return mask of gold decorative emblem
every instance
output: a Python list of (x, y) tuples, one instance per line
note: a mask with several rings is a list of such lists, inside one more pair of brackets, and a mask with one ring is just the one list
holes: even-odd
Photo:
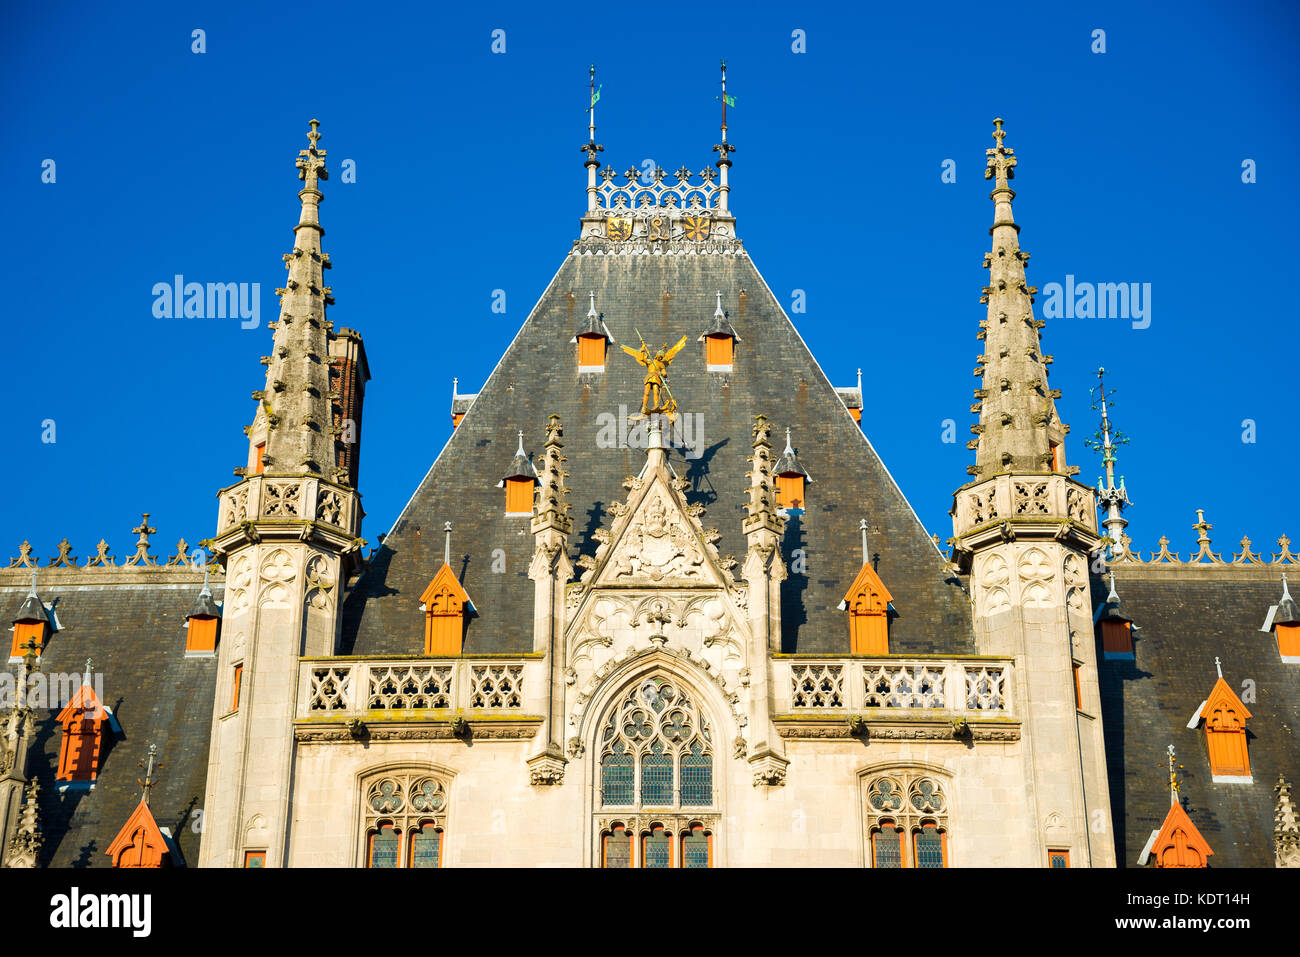
[(650, 216), (647, 221), (647, 238), (651, 241), (663, 241), (672, 239), (672, 225), (669, 216), (665, 213)]
[(632, 238), (632, 217), (608, 217), (606, 221), (606, 238), (617, 241), (622, 241)]
[(691, 215), (683, 218), (684, 233), (686, 238), (693, 241), (703, 241), (709, 238), (711, 227), (711, 217), (704, 215)]
[(640, 350), (634, 350), (625, 345), (620, 345), (623, 350), (646, 369), (641, 413), (630, 418), (645, 418), (648, 414), (665, 413), (670, 422), (676, 419), (677, 405), (668, 386), (667, 375), (670, 363), (686, 344), (688, 338), (684, 336), (672, 347), (666, 346), (651, 355), (648, 345), (638, 332), (641, 343)]

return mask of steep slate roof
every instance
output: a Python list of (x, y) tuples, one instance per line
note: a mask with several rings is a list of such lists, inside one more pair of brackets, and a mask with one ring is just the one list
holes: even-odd
[[(203, 804), (216, 669), (216, 658), (185, 658), (186, 616), (202, 586), (202, 573), (191, 569), (41, 569), (39, 592), (60, 628), (46, 640), (39, 669), (45, 674), (83, 674), (86, 658), (93, 658), (93, 670), (103, 674), (103, 701), (120, 723), (124, 736), (114, 736), (105, 723), (105, 745), (95, 789), (58, 791), (56, 779), (61, 740), (57, 706), (37, 710), (37, 736), (29, 760), (29, 770), (40, 782), (40, 816), (45, 842), (38, 859), (43, 867), (109, 867), (108, 845), (139, 804), (144, 771), (137, 764), (146, 757), (149, 744), (157, 744), (160, 763), (149, 805), (159, 825), (170, 829), (186, 866), (197, 866), (200, 836), (193, 831), (192, 811)], [(17, 608), (29, 586), (7, 569), (0, 576), (0, 608)], [(213, 581), (212, 591), (219, 601), (224, 587)]]
[[(687, 335), (689, 344), (672, 363), (669, 381), (693, 443), (702, 432), (702, 456), (688, 461), (674, 448), (669, 463), (692, 484), (686, 498), (709, 508), (703, 524), (719, 528), (719, 554), (742, 558), (747, 547), (740, 527), (754, 414), (767, 414), (776, 435), (789, 426), (798, 440), (804, 465), (816, 477), (805, 515), (791, 517), (783, 548), (787, 564), (803, 548), (809, 573), (793, 575), (783, 586), (784, 649), (805, 652), (848, 652), (848, 622), (836, 606), (861, 565), (858, 522), (865, 514), (873, 524), (872, 547), (899, 614), (891, 629), (892, 652), (971, 652), (973, 645), (969, 601), (920, 523), (743, 249), (734, 240), (711, 245), (713, 252), (593, 254), (612, 248), (600, 240), (578, 241), (396, 523), (345, 605), (343, 654), (420, 653), (424, 628), (418, 598), (442, 560), (444, 521), (453, 521), (452, 566), (475, 601), (477, 616), (468, 623), (465, 652), (522, 652), (532, 649), (533, 585), (526, 574), (533, 547), (527, 518), (505, 519), (503, 492), (495, 486), (516, 445), (516, 429), (524, 429), (526, 448), (541, 448), (548, 414), (562, 416), (574, 525), (569, 557), (595, 552), (591, 532), (609, 521), (602, 508), (626, 496), (621, 481), (644, 465), (644, 449), (597, 447), (602, 427), (640, 408), (644, 370), (620, 350), (611, 351), (604, 374), (579, 378), (573, 336), (593, 290), (607, 326), (619, 343), (637, 343), (637, 328), (654, 349)], [(741, 340), (730, 376), (706, 373), (699, 335), (715, 311), (717, 291)], [(491, 572), (496, 549), (505, 553), (505, 573)]]
[[(1300, 773), (1300, 668), (1281, 662), (1275, 635), (1259, 632), (1269, 607), (1279, 601), (1281, 568), (1147, 566), (1113, 565), (1124, 614), (1134, 619), (1134, 660), (1099, 661), (1109, 782), (1120, 866), (1134, 867), (1152, 831), (1159, 828), (1169, 809), (1165, 748), (1173, 743), (1181, 766), (1183, 805), (1214, 852), (1211, 867), (1273, 867), (1274, 786), (1280, 772), (1293, 782)], [(1245, 679), (1254, 681), (1258, 699), (1246, 704), (1253, 714), (1248, 724), (1248, 750), (1253, 784), (1213, 783), (1203, 724), (1191, 731), (1186, 725), (1217, 681), (1214, 657), (1221, 657), (1224, 677), (1239, 695)], [(1093, 579), (1094, 598), (1106, 595), (1109, 582)]]

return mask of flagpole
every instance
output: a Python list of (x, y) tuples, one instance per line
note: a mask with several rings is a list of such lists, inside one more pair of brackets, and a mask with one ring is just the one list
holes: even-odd
[(722, 114), (722, 121), (721, 128), (722, 142), (726, 142), (727, 127), (726, 114), (727, 101), (726, 94), (726, 61), (722, 58), (721, 63)]
[(594, 82), (595, 70), (594, 62), (590, 67), (590, 101), (589, 138), (589, 142), (594, 143), (595, 139), (594, 133), (595, 131), (594, 112), (595, 102), (595, 86)]

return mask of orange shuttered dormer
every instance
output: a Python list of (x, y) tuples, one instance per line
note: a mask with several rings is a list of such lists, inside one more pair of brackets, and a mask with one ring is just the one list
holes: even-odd
[(1213, 780), (1222, 783), (1247, 783), (1252, 780), (1247, 745), (1246, 722), (1252, 715), (1221, 674), (1201, 710), (1205, 726), (1208, 750)]
[(456, 577), (448, 563), (444, 562), (420, 597), (421, 607), (425, 614), (425, 653), (431, 655), (452, 655), (461, 654), (466, 612), (473, 607), (468, 595)]
[(147, 797), (142, 800), (106, 851), (114, 868), (162, 868), (169, 852), (167, 842), (149, 808)]
[(852, 654), (884, 655), (889, 653), (888, 642), (888, 619), (889, 607), (892, 597), (870, 562), (866, 561), (851, 585), (840, 606), (849, 612), (850, 636), (850, 650)]
[(213, 599), (205, 566), (205, 574), (203, 587), (187, 616), (186, 657), (207, 657), (215, 654), (221, 612)]
[(812, 482), (812, 478), (799, 461), (791, 443), (791, 432), (786, 429), (786, 445), (773, 470), (775, 476), (777, 505), (779, 509), (791, 509), (804, 510), (806, 486)]
[(697, 339), (704, 343), (706, 371), (720, 373), (732, 373), (734, 366), (734, 357), (735, 345), (741, 339), (728, 321), (721, 304), (721, 295), (718, 291), (715, 313), (708, 327)]
[(590, 304), (589, 311), (573, 339), (577, 345), (578, 373), (601, 373), (605, 369), (608, 344), (614, 341), (595, 306), (594, 292), (590, 294)]
[(1300, 664), (1300, 605), (1290, 595), (1285, 572), (1282, 576), (1282, 597), (1277, 605), (1270, 612), (1270, 616), (1263, 630), (1273, 630), (1276, 636), (1280, 657), (1284, 663)]
[(1176, 802), (1171, 804), (1163, 824), (1152, 844), (1150, 858), (1158, 868), (1203, 868), (1208, 866), (1208, 857), (1214, 853), (1180, 804)]
[(534, 493), (538, 479), (536, 470), (525, 452), (523, 444), (523, 433), (521, 429), (518, 433), (518, 448), (506, 474), (497, 486), (505, 489), (505, 515), (515, 517), (532, 515)]
[(44, 642), (50, 631), (50, 620), (43, 603), (36, 591), (36, 574), (33, 570), (30, 589), (12, 622), (13, 628), (10, 655), (11, 660), (22, 658), (30, 648), (39, 656), (42, 652)]
[(97, 778), (103, 751), (105, 728), (111, 726), (112, 720), (91, 686), (90, 662), (88, 662), (83, 684), (55, 719), (62, 729), (62, 738), (56, 779), (61, 782), (92, 782)]

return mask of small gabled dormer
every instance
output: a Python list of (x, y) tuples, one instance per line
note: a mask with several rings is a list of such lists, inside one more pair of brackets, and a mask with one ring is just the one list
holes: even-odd
[(863, 403), (862, 382), (862, 370), (857, 369), (857, 387), (835, 387), (835, 391), (856, 423), (861, 424)]
[(506, 474), (496, 486), (506, 490), (505, 513), (506, 517), (519, 517), (532, 516), (534, 491), (538, 481), (538, 476), (535, 468), (524, 450), (522, 429), (518, 433), (518, 448)]
[(56, 776), (60, 789), (71, 787), (93, 787), (99, 772), (109, 733), (120, 734), (121, 728), (112, 712), (103, 704), (92, 686), (92, 663), (88, 658), (82, 685), (55, 719), (62, 729), (59, 761)]
[(156, 745), (151, 745), (149, 750), (148, 765), (143, 783), (142, 799), (108, 847), (106, 853), (110, 858), (112, 867), (134, 869), (139, 868), (154, 869), (172, 865), (170, 836), (157, 823), (149, 807), (150, 793), (154, 785), (152, 777), (155, 767)]
[(187, 615), (186, 657), (213, 657), (215, 652), (221, 615), (220, 607), (214, 601), (208, 579), (208, 573), (205, 565), (203, 587)]
[(800, 463), (791, 444), (790, 430), (787, 428), (785, 449), (773, 469), (776, 482), (776, 496), (778, 509), (803, 511), (805, 507), (805, 498), (806, 486), (812, 482), (812, 478)]
[(1094, 623), (1099, 629), (1102, 642), (1104, 660), (1134, 660), (1132, 619), (1123, 614), (1112, 571), (1110, 575), (1110, 590), (1105, 601), (1099, 606), (1094, 616)]
[(1137, 862), (1139, 866), (1153, 866), (1159, 868), (1208, 868), (1208, 859), (1214, 853), (1180, 803), (1174, 748), (1171, 744), (1168, 749), (1170, 800), (1169, 810), (1160, 828), (1152, 832)]
[(594, 302), (594, 291), (590, 295), (589, 311), (572, 341), (577, 345), (578, 374), (593, 374), (604, 373), (608, 347), (614, 340), (603, 320), (603, 316), (597, 312)]
[(719, 290), (714, 315), (708, 327), (698, 338), (704, 345), (706, 371), (716, 373), (731, 373), (734, 368), (735, 344), (741, 340), (729, 322), (721, 304), (721, 294)]
[(1281, 660), (1286, 663), (1300, 664), (1300, 605), (1290, 596), (1285, 572), (1282, 576), (1282, 596), (1277, 605), (1270, 608), (1261, 631), (1275, 633)]
[(892, 597), (871, 562), (867, 542), (867, 523), (864, 518), (860, 523), (863, 545), (863, 564), (838, 608), (849, 612), (850, 650), (852, 654), (884, 655), (889, 653), (888, 630)]
[(22, 659), (29, 645), (33, 645), (37, 655), (41, 655), (45, 639), (53, 632), (49, 616), (42, 601), (37, 594), (36, 583), (36, 572), (33, 570), (30, 589), (12, 621), (13, 629), (9, 662), (18, 661)]
[(1223, 677), (1220, 659), (1216, 657), (1215, 661), (1218, 677), (1209, 695), (1189, 724), (1193, 728), (1203, 721), (1207, 740), (1208, 755), (1213, 781), (1217, 783), (1252, 783), (1249, 761), (1246, 724), (1252, 715)]
[(446, 522), (445, 527), (446, 538), (443, 562), (420, 597), (421, 609), (425, 615), (425, 655), (457, 655), (462, 651), (467, 615), (473, 611), (473, 603), (450, 567), (450, 548), (451, 522)]
[(453, 378), (453, 394), (451, 408), (451, 416), (453, 429), (457, 428), (477, 396), (477, 393), (471, 394), (462, 394), (458, 392), (458, 378)]

